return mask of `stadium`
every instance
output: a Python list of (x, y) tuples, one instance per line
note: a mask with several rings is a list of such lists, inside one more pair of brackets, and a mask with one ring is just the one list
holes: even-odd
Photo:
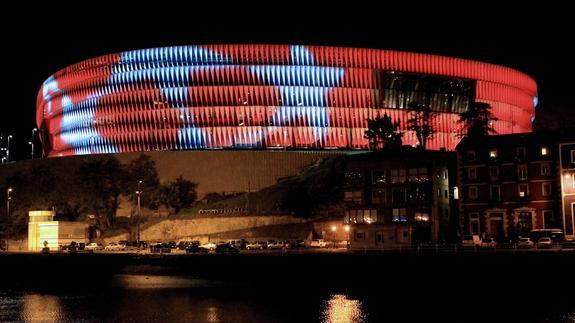
[[(289, 45), (204, 45), (167, 47), (129, 51), (86, 60), (57, 71), (43, 83), (38, 95), (36, 119), (46, 157), (131, 152), (204, 150), (208, 149), (251, 150), (340, 151), (341, 153), (369, 149), (364, 134), (368, 119), (386, 113), (398, 121), (404, 131), (410, 114), (409, 103), (416, 102), (428, 105), (437, 113), (434, 123), (436, 133), (427, 145), (428, 149), (454, 149), (463, 130), (457, 121), (459, 113), (467, 110), (473, 102), (489, 103), (496, 120), (493, 125), (498, 134), (529, 132), (537, 100), (537, 87), (534, 80), (521, 72), (502, 66), (456, 58), (387, 50)], [(418, 141), (413, 133), (405, 131), (404, 144), (415, 145)]]

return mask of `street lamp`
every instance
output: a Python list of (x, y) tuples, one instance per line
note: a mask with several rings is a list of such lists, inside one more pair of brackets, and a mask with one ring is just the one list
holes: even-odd
[(11, 160), (9, 160), (10, 142), (10, 139), (14, 137), (11, 135), (10, 134), (7, 138), (6, 156), (6, 161), (7, 163)]
[(31, 159), (34, 159), (34, 150), (35, 134), (38, 130), (37, 128), (33, 128), (32, 131), (31, 141), (29, 143), (31, 146)]
[(9, 187), (7, 190), (7, 218), (9, 217), (10, 213), (10, 202), (11, 198), (10, 194), (13, 190), (13, 189)]
[(141, 186), (142, 182), (141, 179), (138, 183), (138, 190), (136, 191), (137, 199), (137, 214), (138, 212), (137, 221), (137, 244), (139, 248), (140, 242), (140, 228), (141, 208), (141, 193), (142, 195)]

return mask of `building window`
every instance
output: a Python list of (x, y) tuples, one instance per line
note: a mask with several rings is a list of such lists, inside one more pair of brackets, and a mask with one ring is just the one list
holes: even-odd
[(499, 175), (499, 167), (497, 166), (491, 166), (489, 169), (491, 179), (498, 179)]
[(385, 189), (377, 189), (372, 192), (372, 203), (375, 204), (381, 204), (385, 203), (386, 199)]
[(363, 200), (363, 192), (361, 191), (345, 191), (344, 194), (344, 202), (352, 203), (357, 204), (361, 204)]
[(391, 172), (391, 182), (394, 183), (404, 183), (406, 178), (405, 169), (392, 169)]
[(493, 159), (497, 158), (498, 157), (498, 153), (497, 149), (493, 149), (489, 151), (489, 157)]
[(365, 232), (356, 232), (355, 235), (355, 240), (365, 240), (366, 236)]
[(373, 171), (372, 174), (372, 184), (375, 185), (380, 185), (385, 184), (386, 180), (385, 171)]
[(377, 222), (377, 210), (373, 209), (360, 209), (356, 210), (346, 210), (344, 218), (344, 223), (348, 224), (357, 223), (370, 223)]
[(474, 150), (470, 150), (468, 151), (467, 151), (466, 155), (467, 161), (476, 161), (476, 152)]
[(469, 199), (477, 199), (478, 197), (478, 190), (477, 186), (472, 186), (468, 187), (468, 195)]
[(518, 175), (518, 179), (521, 180), (527, 180), (527, 165), (518, 165), (517, 167)]
[(347, 186), (363, 186), (364, 184), (363, 179), (363, 175), (361, 171), (346, 171), (344, 174), (344, 184)]
[(429, 213), (423, 212), (415, 212), (414, 219), (417, 222), (428, 222), (429, 220)]
[(516, 156), (521, 159), (524, 159), (526, 156), (526, 148), (524, 147), (517, 147), (516, 152)]
[(395, 187), (393, 188), (392, 189), (392, 203), (397, 204), (405, 203), (406, 197), (406, 195), (405, 188), (401, 187)]
[(550, 196), (551, 194), (551, 183), (542, 183), (542, 196)]
[(384, 237), (383, 232), (376, 232), (375, 236), (376, 240), (376, 244), (383, 244), (384, 242)]
[(529, 194), (528, 189), (528, 185), (526, 184), (519, 184), (518, 187), (518, 191), (519, 197), (527, 197)]
[(549, 210), (545, 210), (542, 212), (543, 216), (543, 228), (551, 228), (555, 226), (555, 220), (553, 216), (553, 212)]
[(545, 147), (541, 147), (541, 155), (543, 156), (547, 156), (548, 154), (548, 148), (544, 146)]
[(427, 182), (428, 180), (428, 175), (427, 168), (411, 168), (408, 170), (409, 178), (409, 182)]
[(571, 150), (570, 152), (571, 158), (571, 163), (575, 163), (575, 150)]
[(444, 173), (444, 179), (446, 179), (447, 181), (448, 177), (448, 171), (446, 170), (442, 173)]
[(541, 166), (541, 175), (546, 176), (548, 176), (550, 173), (550, 164), (548, 163), (542, 163)]
[(392, 221), (395, 222), (407, 222), (406, 208), (394, 208), (392, 212)]
[(428, 194), (428, 190), (427, 190), (425, 185), (421, 185), (413, 184), (408, 187), (407, 196), (408, 200), (411, 201), (423, 201), (427, 200)]
[(480, 226), (479, 221), (479, 214), (477, 213), (470, 213), (469, 216), (470, 233), (476, 235), (480, 234), (479, 233)]
[(475, 167), (469, 167), (468, 170), (468, 179), (476, 179), (477, 177), (477, 168)]
[(498, 185), (494, 185), (490, 187), (490, 195), (491, 201), (497, 202), (501, 201), (501, 195), (500, 186)]

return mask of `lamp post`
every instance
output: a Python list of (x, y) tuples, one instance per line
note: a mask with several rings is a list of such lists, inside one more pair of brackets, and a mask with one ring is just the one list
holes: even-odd
[(9, 163), (10, 160), (9, 159), (10, 143), (10, 139), (14, 137), (11, 135), (10, 134), (7, 138), (6, 156), (6, 163)]
[(332, 233), (333, 248), (335, 249), (336, 247), (336, 233), (337, 229), (336, 225), (332, 225), (331, 229)]
[(138, 212), (137, 221), (137, 242), (138, 248), (140, 245), (140, 228), (141, 208), (141, 193), (142, 195), (141, 186), (142, 182), (141, 179), (138, 183), (138, 190), (136, 191), (137, 199), (137, 214)]
[(9, 187), (7, 190), (7, 219), (10, 215), (10, 202), (11, 198), (10, 194), (13, 190), (13, 189)]
[(31, 141), (29, 143), (31, 146), (31, 159), (34, 159), (34, 150), (35, 134), (38, 130), (37, 128), (33, 128), (32, 131)]

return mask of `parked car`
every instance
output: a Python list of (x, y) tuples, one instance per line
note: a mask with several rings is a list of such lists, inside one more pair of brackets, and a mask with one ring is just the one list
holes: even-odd
[(537, 248), (550, 248), (553, 246), (553, 242), (551, 238), (549, 237), (543, 237), (539, 239), (537, 243)]
[(246, 245), (246, 249), (249, 250), (262, 250), (266, 248), (266, 246), (265, 242), (251, 242)]
[(479, 236), (480, 235), (464, 235), (462, 241), (462, 246), (467, 247), (472, 247), (481, 246), (481, 240)]
[(200, 247), (208, 250), (209, 251), (215, 250), (216, 246), (216, 244), (212, 242), (207, 242), (209, 243), (202, 244)]
[(227, 243), (222, 243), (224, 244), (218, 244), (215, 248), (215, 252), (218, 253), (239, 253), (240, 251), (239, 249)]
[(202, 248), (198, 242), (198, 244), (192, 243), (191, 243), (185, 248), (186, 253), (208, 253), (209, 251), (210, 250), (206, 248)]
[(104, 250), (111, 251), (118, 251), (123, 250), (127, 247), (123, 244), (115, 243), (109, 243), (104, 249)]
[(94, 251), (97, 250), (103, 250), (104, 248), (102, 244), (100, 243), (96, 243), (92, 242), (94, 243), (90, 243), (86, 245), (85, 244), (84, 250)]
[(267, 248), (270, 249), (281, 249), (285, 248), (285, 244), (284, 242), (280, 240), (281, 241), (273, 241), (270, 243), (268, 243)]
[(177, 245), (177, 249), (180, 250), (184, 250), (190, 245), (190, 241), (180, 241)]
[(313, 239), (310, 244), (310, 247), (321, 248), (327, 247), (327, 242), (326, 242), (322, 239)]
[(305, 246), (305, 240), (296, 240), (292, 245), (293, 248), (305, 248), (306, 244)]
[(227, 243), (239, 249), (246, 249), (247, 243), (247, 241), (243, 239), (238, 239), (240, 240), (228, 240)]
[(518, 248), (532, 248), (534, 245), (533, 241), (531, 241), (531, 239), (527, 237), (521, 237), (523, 238), (519, 238), (517, 245)]
[(497, 244), (495, 240), (492, 238), (487, 237), (487, 238), (482, 239), (481, 243), (481, 247), (488, 248), (492, 248), (496, 247)]

